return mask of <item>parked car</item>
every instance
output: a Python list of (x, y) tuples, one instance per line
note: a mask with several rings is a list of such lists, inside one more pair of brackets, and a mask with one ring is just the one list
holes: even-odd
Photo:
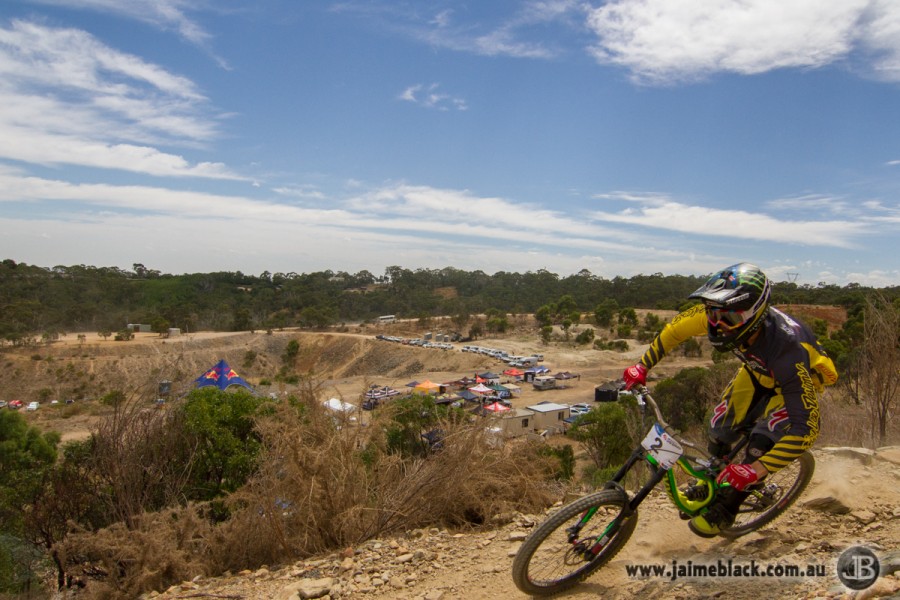
[(17, 410), (18, 409), (22, 408), (22, 407), (24, 403), (20, 400), (13, 400), (8, 403), (8, 408)]
[(31, 401), (26, 407), (26, 411), (37, 411), (40, 406), (39, 402), (35, 401)]
[(0, 408), (2, 408), (6, 407), (8, 403), (5, 401), (0, 401)]

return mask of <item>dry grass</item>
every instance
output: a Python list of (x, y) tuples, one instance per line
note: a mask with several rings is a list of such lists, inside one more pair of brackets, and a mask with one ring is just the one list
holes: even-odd
[[(825, 393), (820, 399), (821, 428), (816, 446), (845, 446), (874, 448), (878, 445), (877, 440), (873, 439), (873, 430), (872, 415), (865, 405), (855, 403), (847, 392), (839, 385), (827, 389)], [(900, 445), (900, 420), (895, 419), (888, 428), (885, 445)]]
[[(492, 446), (485, 437), (483, 427), (445, 422), (439, 424), (445, 433), (441, 449), (413, 459), (387, 452), (381, 420), (363, 428), (347, 420), (336, 420), (321, 405), (310, 386), (299, 411), (285, 403), (278, 405), (276, 413), (257, 422), (264, 444), (259, 470), (244, 486), (225, 500), (232, 513), (225, 522), (215, 523), (206, 517), (207, 506), (201, 504), (165, 509), (154, 513), (128, 514), (126, 520), (96, 532), (74, 530), (59, 548), (69, 565), (82, 564), (82, 575), (90, 581), (87, 597), (108, 599), (131, 598), (150, 590), (159, 590), (199, 575), (211, 576), (266, 565), (288, 564), (298, 559), (358, 545), (369, 539), (429, 526), (472, 527), (516, 510), (532, 512), (554, 501), (551, 465), (527, 445)], [(130, 467), (143, 468), (122, 448), (117, 455)], [(140, 432), (149, 429), (141, 419), (132, 421)]]
[[(266, 445), (262, 467), (252, 481), (229, 500), (237, 510), (228, 527), (234, 528), (234, 538), (228, 542), (229, 550), (218, 559), (217, 569), (234, 569), (250, 562), (269, 563), (288, 557), (306, 556), (357, 544), (372, 538), (432, 525), (462, 526), (482, 523), (497, 514), (514, 509), (531, 510), (550, 501), (550, 490), (542, 484), (550, 471), (548, 464), (527, 452), (490, 446), (480, 427), (440, 423), (445, 435), (441, 449), (423, 458), (407, 458), (385, 452), (379, 421), (365, 429), (344, 422), (339, 429), (314, 403), (303, 417), (286, 408), (260, 425)], [(234, 556), (241, 556), (242, 565), (233, 564)]]

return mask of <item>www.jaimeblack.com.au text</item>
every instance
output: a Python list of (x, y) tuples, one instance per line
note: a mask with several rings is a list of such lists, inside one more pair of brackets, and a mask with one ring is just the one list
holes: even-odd
[(683, 562), (676, 560), (666, 563), (626, 565), (626, 574), (633, 579), (663, 578), (673, 581), (680, 579), (718, 578), (810, 578), (827, 576), (825, 564), (799, 564), (783, 563), (765, 564), (752, 560), (745, 562), (737, 562), (732, 559), (724, 560), (720, 559), (715, 562), (697, 563), (690, 560)]

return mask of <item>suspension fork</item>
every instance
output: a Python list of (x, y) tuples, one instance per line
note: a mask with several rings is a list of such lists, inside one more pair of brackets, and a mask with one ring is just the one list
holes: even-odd
[[(625, 504), (620, 512), (594, 540), (592, 544), (585, 552), (586, 556), (597, 555), (616, 534), (626, 519), (632, 516), (640, 504), (649, 494), (666, 476), (666, 470), (659, 468), (648, 456), (648, 460), (653, 468), (653, 474), (644, 486)], [(643, 447), (638, 447), (614, 476), (612, 480), (605, 485), (605, 489), (618, 489), (625, 493), (620, 483), (630, 469), (640, 460), (645, 457)], [(569, 543), (576, 543), (581, 528), (596, 514), (597, 508), (593, 507), (584, 512), (579, 522), (567, 530)]]

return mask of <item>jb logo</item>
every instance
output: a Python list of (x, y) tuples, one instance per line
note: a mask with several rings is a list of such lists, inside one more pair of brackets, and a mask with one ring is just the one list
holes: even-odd
[(874, 552), (868, 548), (861, 546), (855, 546), (846, 550), (840, 555), (837, 565), (837, 574), (841, 582), (848, 588), (855, 590), (863, 590), (874, 584), (880, 573), (880, 563)]

